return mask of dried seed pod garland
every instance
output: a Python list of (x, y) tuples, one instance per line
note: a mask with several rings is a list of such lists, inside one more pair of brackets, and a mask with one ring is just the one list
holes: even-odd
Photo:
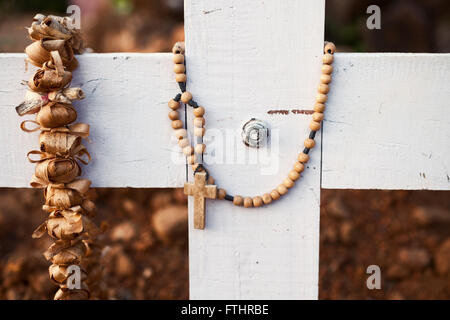
[[(16, 107), (18, 115), (36, 114), (35, 120), (22, 121), (21, 128), (27, 132), (41, 131), (39, 138), (39, 149), (28, 152), (29, 161), (36, 164), (35, 172), (30, 183), (31, 187), (44, 189), (45, 204), (43, 208), (50, 216), (33, 232), (33, 237), (38, 238), (46, 233), (56, 240), (43, 255), (53, 264), (49, 267), (49, 274), (52, 281), (59, 285), (59, 289), (54, 299), (90, 299), (91, 295), (87, 283), (95, 285), (94, 281), (88, 281), (89, 277), (83, 265), (85, 258), (92, 250), (95, 236), (99, 234), (99, 229), (88, 219), (95, 213), (95, 206), (86, 196), (91, 184), (90, 180), (79, 178), (82, 171), (79, 163), (87, 164), (91, 157), (81, 141), (89, 136), (89, 125), (81, 123), (72, 124), (77, 118), (77, 113), (72, 104), (73, 100), (84, 99), (84, 94), (80, 88), (69, 88), (73, 72), (78, 63), (73, 53), (82, 53), (83, 48), (79, 30), (75, 29), (70, 17), (45, 16), (37, 14), (28, 30), (30, 37), (33, 41), (25, 50), (28, 57), (28, 61), (39, 68), (28, 82), (29, 87), (23, 103)], [(66, 283), (73, 270), (73, 265), (80, 271), (80, 286), (73, 288)], [(27, 123), (35, 123), (35, 128), (28, 128)], [(94, 278), (99, 279), (97, 271)]]

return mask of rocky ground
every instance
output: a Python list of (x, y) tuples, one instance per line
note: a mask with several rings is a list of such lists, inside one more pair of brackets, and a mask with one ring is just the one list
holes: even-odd
[[(450, 199), (447, 192), (411, 191), (379, 191), (323, 190), (322, 195), (320, 266), (320, 299), (450, 299)], [(186, 199), (180, 189), (94, 189), (91, 194), (100, 210), (96, 222), (106, 221), (109, 226), (103, 240), (105, 246), (103, 258), (104, 270), (104, 299), (188, 299), (188, 263)], [(56, 288), (48, 280), (47, 263), (41, 254), (50, 243), (48, 238), (36, 240), (31, 238), (32, 231), (46, 217), (39, 208), (43, 198), (40, 190), (22, 189), (1, 189), (0, 194), (0, 299), (49, 299)], [(366, 267), (373, 264), (380, 266), (382, 275), (382, 290), (368, 290), (366, 286)]]

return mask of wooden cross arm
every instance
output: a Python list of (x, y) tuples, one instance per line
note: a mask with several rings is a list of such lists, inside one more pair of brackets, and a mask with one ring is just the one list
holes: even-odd
[[(450, 151), (447, 147), (450, 131), (448, 107), (449, 94), (450, 54), (360, 53), (338, 53), (335, 58), (333, 79), (323, 125), (322, 186), (326, 188), (395, 189), (415, 189), (450, 190)], [(94, 187), (182, 187), (186, 180), (185, 159), (175, 142), (167, 115), (167, 101), (179, 91), (173, 78), (171, 54), (150, 54), (119, 53), (115, 54), (86, 54), (79, 56), (80, 66), (74, 74), (73, 85), (80, 85), (85, 92), (87, 98), (75, 102), (80, 121), (91, 124), (90, 142), (86, 144), (94, 160), (82, 170), (92, 180)], [(33, 175), (34, 166), (29, 164), (25, 156), (27, 151), (36, 148), (38, 133), (24, 133), (19, 128), (20, 122), (33, 116), (18, 117), (14, 109), (23, 99), (26, 88), (19, 83), (32, 75), (34, 67), (29, 65), (26, 72), (24, 54), (3, 54), (0, 59), (2, 98), (0, 102), (0, 144), (4, 149), (1, 155), (0, 187), (29, 187), (29, 177)], [(299, 97), (282, 105), (258, 102), (262, 110), (245, 111), (253, 116), (260, 115), (274, 128), (289, 133), (298, 125), (298, 121), (308, 121), (311, 115), (294, 113), (293, 109), (312, 109), (314, 86), (312, 76), (310, 88), (311, 96), (307, 98)], [(227, 113), (236, 113), (237, 117), (227, 123), (228, 128), (235, 127), (238, 131), (244, 110), (242, 102), (236, 110), (228, 109)], [(301, 134), (284, 138), (290, 143), (301, 143)], [(218, 129), (214, 118), (207, 114), (208, 127)], [(290, 94), (306, 92), (291, 84)], [(283, 109), (287, 114), (267, 112)], [(119, 89), (115, 83), (122, 83)], [(284, 158), (287, 163), (293, 159)], [(213, 145), (207, 147), (209, 153)]]

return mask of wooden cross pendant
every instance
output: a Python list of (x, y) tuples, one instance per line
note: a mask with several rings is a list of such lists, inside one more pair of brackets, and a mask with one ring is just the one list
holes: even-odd
[(194, 183), (185, 183), (184, 188), (184, 193), (190, 196), (194, 196), (194, 229), (205, 229), (205, 198), (216, 199), (217, 193), (217, 185), (206, 185), (206, 172), (197, 172), (194, 176)]

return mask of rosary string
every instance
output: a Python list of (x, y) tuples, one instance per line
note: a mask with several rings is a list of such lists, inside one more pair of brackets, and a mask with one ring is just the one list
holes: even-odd
[[(175, 130), (175, 135), (178, 139), (178, 144), (187, 158), (187, 163), (193, 168), (194, 176), (201, 172), (205, 172), (208, 185), (214, 185), (214, 180), (203, 165), (203, 157), (206, 146), (203, 142), (203, 138), (205, 133), (205, 119), (204, 117), (205, 109), (193, 100), (192, 94), (186, 90), (186, 83), (187, 79), (185, 61), (185, 48), (183, 42), (177, 42), (172, 49), (174, 65), (175, 79), (178, 83), (181, 91), (175, 98), (170, 101), (168, 105), (173, 110), (169, 112), (169, 117), (172, 121), (172, 126)], [(304, 149), (299, 154), (294, 164), (293, 168), (288, 174), (281, 184), (271, 191), (260, 196), (248, 197), (243, 197), (239, 195), (234, 196), (229, 194), (223, 189), (217, 189), (217, 198), (230, 201), (237, 206), (243, 206), (247, 208), (267, 205), (274, 201), (279, 199), (291, 189), (299, 178), (310, 158), (309, 154), (311, 149), (315, 146), (315, 137), (318, 130), (320, 130), (324, 115), (325, 106), (333, 69), (332, 65), (336, 48), (334, 44), (330, 42), (325, 42), (324, 47), (324, 54), (322, 60), (323, 64), (321, 69), (322, 73), (314, 107), (314, 112), (309, 127), (311, 131), (304, 143)], [(194, 120), (194, 134), (196, 138), (195, 148), (191, 146), (185, 129), (181, 131), (182, 126), (177, 109), (179, 108), (181, 102), (193, 108)]]

